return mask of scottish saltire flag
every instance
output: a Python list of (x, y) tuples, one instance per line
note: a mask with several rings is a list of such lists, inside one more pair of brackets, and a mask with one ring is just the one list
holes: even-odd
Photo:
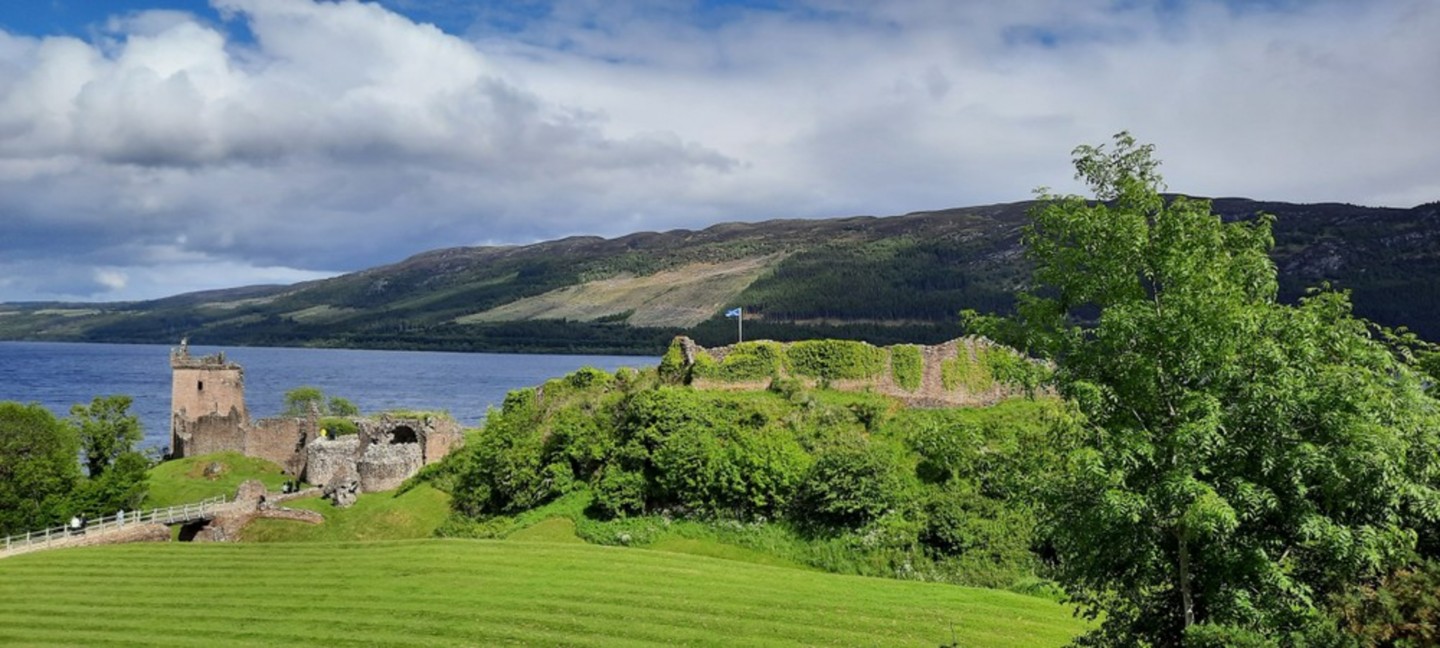
[(742, 312), (742, 308), (738, 307), (730, 310), (725, 313), (725, 317), (730, 318), (737, 318), (741, 317)]

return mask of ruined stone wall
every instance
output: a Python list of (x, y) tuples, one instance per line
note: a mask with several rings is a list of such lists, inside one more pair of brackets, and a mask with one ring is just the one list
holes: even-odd
[(304, 480), (312, 485), (321, 486), (329, 484), (335, 476), (348, 466), (353, 466), (360, 451), (361, 440), (354, 435), (333, 439), (317, 439), (305, 447), (306, 461)]
[(454, 419), (447, 417), (434, 417), (428, 420), (426, 427), (422, 431), (423, 454), (422, 459), (424, 465), (432, 464), (441, 460), (452, 451), (462, 445), (464, 440), (463, 431), (458, 423)]
[(262, 458), (280, 465), (288, 474), (299, 475), (304, 473), (306, 454), (303, 449), (313, 440), (318, 437), (318, 423), (314, 418), (290, 417), (261, 419), (244, 431), (245, 445), (244, 453), (248, 456)]
[(376, 492), (395, 489), (423, 466), (420, 443), (401, 443), (390, 445), (371, 444), (356, 463), (361, 492)]
[(245, 423), (243, 415), (232, 409), (228, 414), (205, 415), (193, 420), (185, 420), (178, 415), (174, 415), (172, 439), (172, 454), (176, 457), (194, 456), (225, 451), (245, 453)]

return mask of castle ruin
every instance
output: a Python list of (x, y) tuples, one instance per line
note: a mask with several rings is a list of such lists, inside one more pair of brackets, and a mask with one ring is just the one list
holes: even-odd
[(178, 458), (228, 451), (268, 460), (281, 466), (285, 473), (330, 491), (354, 493), (394, 489), (425, 465), (438, 461), (462, 443), (463, 436), (458, 423), (446, 415), (424, 414), (351, 418), (358, 429), (357, 434), (334, 437), (322, 433), (319, 413), (312, 410), (307, 416), (285, 416), (252, 420), (245, 405), (243, 367), (226, 359), (223, 353), (192, 357), (184, 339), (171, 353), (172, 381), (172, 416), (171, 457)]

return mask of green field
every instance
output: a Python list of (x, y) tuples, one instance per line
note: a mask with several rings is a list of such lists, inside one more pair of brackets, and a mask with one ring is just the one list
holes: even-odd
[(274, 645), (278, 646), (577, 645), (744, 645), (937, 646), (956, 640), (960, 646), (1058, 646), (1085, 628), (1063, 605), (1002, 591), (829, 574), (664, 552), (564, 543), (432, 539), (362, 543), (127, 545), (42, 552), (0, 560), (0, 645)]
[[(149, 493), (142, 507), (147, 508), (163, 507), (195, 502), (219, 495), (233, 497), (242, 481), (259, 478), (271, 491), (277, 491), (289, 477), (283, 474), (280, 467), (263, 459), (248, 457), (236, 452), (221, 452), (159, 463), (150, 472)], [(215, 464), (212, 474), (206, 475), (206, 468)]]
[(285, 503), (286, 507), (313, 510), (325, 515), (325, 523), (318, 525), (286, 520), (259, 519), (249, 523), (241, 534), (244, 542), (308, 542), (390, 540), (431, 537), (450, 512), (450, 496), (427, 485), (423, 484), (397, 496), (394, 491), (362, 494), (350, 508), (337, 508), (328, 500), (317, 497), (295, 500)]

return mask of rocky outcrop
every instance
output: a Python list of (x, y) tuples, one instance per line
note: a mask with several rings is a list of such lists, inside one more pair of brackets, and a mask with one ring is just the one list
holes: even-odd
[(343, 464), (330, 478), (323, 489), (323, 496), (328, 499), (338, 508), (346, 508), (354, 504), (361, 490), (360, 482), (355, 465), (353, 462)]

